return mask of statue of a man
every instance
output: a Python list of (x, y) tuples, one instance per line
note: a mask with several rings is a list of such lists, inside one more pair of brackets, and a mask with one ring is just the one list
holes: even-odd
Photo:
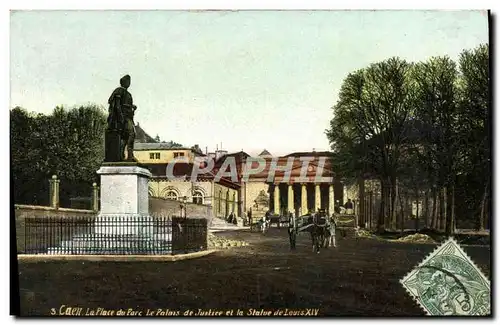
[(127, 161), (137, 161), (133, 154), (135, 135), (135, 127), (133, 118), (135, 111), (137, 108), (133, 103), (133, 99), (128, 89), (131, 83), (131, 76), (126, 75), (120, 79), (120, 87), (116, 88), (111, 95), (108, 101), (109, 105), (108, 129), (117, 131), (121, 136), (121, 145), (120, 150), (121, 160), (125, 161), (125, 145), (127, 148)]

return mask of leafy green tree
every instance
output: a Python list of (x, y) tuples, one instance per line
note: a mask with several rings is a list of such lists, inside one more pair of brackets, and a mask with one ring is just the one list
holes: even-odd
[(11, 163), (11, 171), (14, 187), (13, 193), (15, 202), (18, 203), (48, 205), (48, 179), (44, 170), (44, 163), (40, 159), (43, 153), (40, 147), (41, 139), (37, 116), (27, 112), (24, 108), (16, 107), (10, 111), (10, 141)]
[[(405, 193), (407, 202), (412, 197), (420, 201), (421, 189), (425, 192), (425, 210), (428, 215), (428, 197), (433, 199), (431, 227), (451, 233), (455, 225), (455, 214), (462, 220), (476, 220), (479, 228), (484, 228), (491, 200), (491, 119), (489, 85), (489, 45), (482, 45), (472, 50), (466, 50), (460, 55), (459, 66), (448, 57), (435, 57), (423, 62), (411, 64), (397, 58), (387, 60), (349, 74), (342, 84), (338, 100), (333, 109), (334, 116), (326, 133), (332, 148), (334, 161), (339, 173), (350, 182), (367, 176), (378, 179), (381, 183), (382, 193), (378, 225), (379, 231), (390, 222), (395, 223), (395, 202), (396, 192)], [(406, 207), (401, 203), (401, 226)]]
[(411, 112), (409, 80), (411, 64), (399, 58), (392, 58), (385, 61), (373, 64), (365, 69), (349, 74), (343, 83), (339, 95), (339, 100), (333, 108), (334, 116), (326, 133), (332, 148), (334, 161), (337, 165), (341, 174), (357, 177), (369, 174), (379, 179), (382, 186), (382, 195), (377, 227), (379, 231), (383, 231), (387, 220), (394, 220), (395, 216), (394, 211), (397, 172), (400, 167), (401, 155), (401, 149), (405, 142), (405, 128)]
[(459, 57), (460, 77), (460, 82), (458, 86), (460, 95), (459, 106), (458, 128), (461, 136), (458, 140), (462, 154), (459, 161), (461, 165), (461, 177), (470, 184), (467, 199), (471, 212), (475, 216), (478, 228), (485, 229), (485, 217), (490, 214), (489, 208), (491, 200), (491, 109), (491, 103), (489, 90), (491, 85), (489, 59), (489, 44), (482, 44), (473, 50), (464, 50)]
[(48, 204), (48, 180), (54, 174), (61, 178), (60, 191), (61, 206), (68, 206), (70, 196), (90, 193), (91, 185), (94, 181), (97, 181), (96, 172), (104, 158), (104, 133), (106, 125), (106, 115), (103, 109), (95, 105), (86, 105), (68, 110), (62, 107), (56, 107), (51, 115), (33, 115), (20, 108), (11, 109), (11, 146), (14, 184), (17, 203)]
[[(425, 62), (415, 64), (412, 74), (414, 93), (415, 116), (426, 127), (422, 130), (420, 138), (416, 144), (423, 150), (416, 150), (414, 156), (421, 164), (427, 178), (435, 190), (433, 194), (436, 202), (437, 190), (441, 193), (442, 198), (440, 218), (438, 228), (446, 227), (446, 231), (450, 234), (453, 217), (451, 204), (451, 195), (454, 189), (457, 169), (457, 158), (459, 151), (457, 139), (459, 135), (457, 131), (458, 116), (457, 105), (457, 91), (456, 87), (458, 76), (456, 65), (449, 57), (434, 57)], [(436, 224), (438, 219), (434, 218)]]

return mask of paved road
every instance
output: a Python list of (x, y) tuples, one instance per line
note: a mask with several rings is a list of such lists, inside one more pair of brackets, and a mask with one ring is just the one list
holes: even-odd
[[(222, 309), (238, 308), (246, 313), (251, 309), (266, 309), (287, 308), (292, 309), (317, 308), (320, 315), (399, 316), (423, 315), (423, 313), (407, 294), (398, 281), (436, 247), (437, 245), (392, 243), (366, 239), (338, 239), (339, 248), (322, 250), (320, 254), (313, 254), (309, 237), (305, 234), (299, 236), (296, 251), (290, 251), (286, 230), (273, 228), (267, 234), (245, 231), (216, 233), (217, 235), (249, 242), (251, 246), (228, 249), (199, 259), (167, 263), (142, 262), (132, 263), (99, 262), (93, 263), (71, 262), (20, 264), (21, 307), (24, 314), (37, 315), (48, 314), (51, 308), (58, 307), (62, 304), (97, 308), (120, 309), (128, 306), (138, 309), (182, 310), (203, 308)], [(486, 247), (465, 247), (466, 251), (488, 277), (490, 273), (490, 250)]]

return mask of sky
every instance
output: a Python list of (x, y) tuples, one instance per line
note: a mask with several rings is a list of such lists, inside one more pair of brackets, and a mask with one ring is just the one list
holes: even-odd
[(230, 152), (243, 150), (254, 156), (265, 148), (274, 155), (282, 155), (297, 151), (326, 150), (330, 148), (325, 132), (333, 115), (331, 108), (335, 103), (343, 80), (351, 72), (373, 63), (397, 56), (412, 62), (425, 60), (433, 56), (447, 55), (457, 61), (460, 52), (488, 42), (488, 22), (486, 13), (477, 11), (155, 11), (13, 11), (10, 18), (10, 108), (20, 106), (30, 111), (50, 113), (57, 104), (69, 107), (91, 103), (107, 108), (107, 100), (123, 75), (131, 74), (132, 83), (129, 89), (137, 106), (135, 121), (153, 137), (157, 135), (164, 141), (172, 140), (187, 146), (197, 144), (204, 150), (213, 151), (218, 146)]

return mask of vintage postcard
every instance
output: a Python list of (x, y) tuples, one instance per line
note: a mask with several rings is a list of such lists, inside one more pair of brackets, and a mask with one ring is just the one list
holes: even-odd
[(10, 54), (11, 262), (11, 314), (16, 316), (194, 318), (220, 317), (249, 318), (384, 317), (491, 316), (492, 122), (490, 35), (491, 12), (477, 10), (178, 10), (11, 10), (9, 19)]

